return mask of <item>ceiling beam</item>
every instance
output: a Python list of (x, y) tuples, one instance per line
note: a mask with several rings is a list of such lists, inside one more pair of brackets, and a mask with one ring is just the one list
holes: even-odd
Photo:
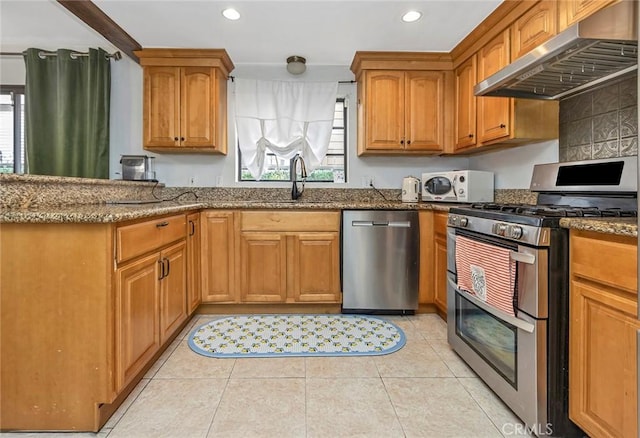
[(138, 42), (134, 39), (125, 31), (90, 0), (58, 0), (56, 1), (100, 34), (115, 46), (121, 50), (128, 56), (138, 64), (140, 59), (134, 54), (134, 50), (141, 50), (142, 48)]

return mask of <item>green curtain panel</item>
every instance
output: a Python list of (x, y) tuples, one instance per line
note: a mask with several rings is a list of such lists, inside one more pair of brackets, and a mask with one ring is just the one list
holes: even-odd
[(31, 48), (25, 52), (26, 75), (25, 110), (26, 149), (28, 172), (33, 174), (97, 178), (109, 178), (109, 121), (110, 99), (110, 61), (103, 49), (89, 49), (89, 56), (75, 56), (71, 50), (61, 49), (56, 52), (57, 56), (40, 56), (41, 49)]

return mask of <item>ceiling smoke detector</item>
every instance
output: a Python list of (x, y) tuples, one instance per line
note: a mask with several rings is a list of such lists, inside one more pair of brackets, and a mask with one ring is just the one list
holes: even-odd
[(304, 73), (306, 70), (306, 58), (299, 56), (291, 56), (287, 58), (287, 70), (290, 74), (297, 75)]

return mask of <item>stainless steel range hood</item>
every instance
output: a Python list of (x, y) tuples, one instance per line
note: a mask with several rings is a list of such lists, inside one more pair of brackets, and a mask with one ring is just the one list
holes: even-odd
[(554, 100), (564, 97), (618, 76), (637, 70), (637, 55), (638, 43), (636, 1), (624, 0), (597, 13), (573, 25), (504, 68), (477, 84), (473, 89), (476, 96), (499, 96)]

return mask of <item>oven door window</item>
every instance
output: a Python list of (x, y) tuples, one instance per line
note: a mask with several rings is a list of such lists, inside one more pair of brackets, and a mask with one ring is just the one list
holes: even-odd
[(467, 344), (486, 362), (517, 390), (517, 328), (505, 322), (486, 312), (456, 292), (456, 335)]

